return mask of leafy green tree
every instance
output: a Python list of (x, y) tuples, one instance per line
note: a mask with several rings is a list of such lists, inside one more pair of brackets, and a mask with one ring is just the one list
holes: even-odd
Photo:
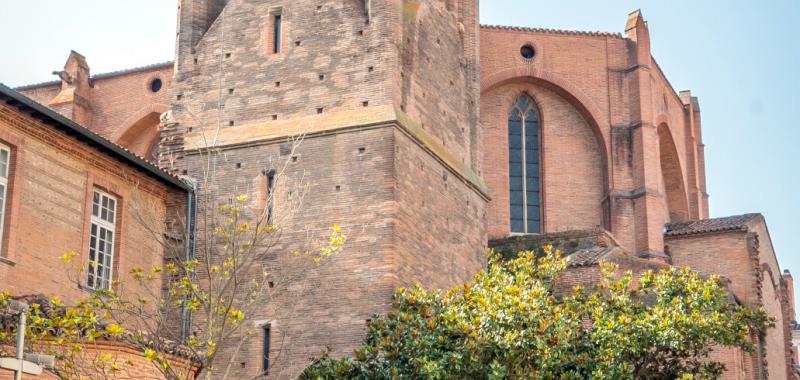
[(563, 294), (557, 291), (553, 280), (567, 269), (567, 262), (548, 246), (542, 254), (521, 251), (515, 259), (505, 260), (492, 252), (488, 269), (476, 275), (473, 282), (445, 293), (425, 291), (419, 287), (397, 290), (391, 313), (370, 323), (365, 342), (352, 358), (337, 360), (326, 354), (303, 372), (304, 379), (710, 379), (718, 378), (725, 367), (709, 359), (709, 354), (715, 346), (735, 347), (750, 351), (754, 349), (751, 337), (773, 324), (763, 309), (755, 310), (735, 303), (718, 277), (705, 278), (687, 269), (669, 268), (658, 272), (648, 271), (637, 277), (630, 273), (621, 274), (613, 264), (601, 265), (604, 280), (591, 289), (576, 288)]

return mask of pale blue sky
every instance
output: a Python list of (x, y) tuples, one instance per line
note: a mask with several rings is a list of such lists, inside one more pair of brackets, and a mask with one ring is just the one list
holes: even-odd
[[(800, 201), (797, 192), (800, 185), (800, 153), (795, 151), (800, 141), (800, 129), (795, 112), (800, 108), (800, 0), (679, 0), (663, 1), (583, 0), (482, 0), (482, 23), (622, 32), (628, 12), (641, 8), (650, 26), (653, 53), (676, 90), (690, 89), (700, 98), (707, 155), (707, 167), (712, 217), (754, 212), (764, 212), (782, 265), (800, 277), (800, 233), (797, 229)], [(12, 86), (56, 79), (50, 72), (61, 68), (71, 48), (86, 55), (94, 74), (165, 61), (173, 59), (176, 12), (175, 0), (27, 0), (9, 2), (0, 16), (0, 50), (4, 53), (0, 65), (0, 81)]]

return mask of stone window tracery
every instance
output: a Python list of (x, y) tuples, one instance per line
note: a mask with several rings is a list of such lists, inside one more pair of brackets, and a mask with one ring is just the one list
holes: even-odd
[(539, 112), (532, 98), (525, 94), (521, 94), (518, 98), (510, 113), (508, 121), (509, 177), (509, 188), (510, 224), (512, 233), (534, 234), (541, 232), (540, 162), (539, 143)]

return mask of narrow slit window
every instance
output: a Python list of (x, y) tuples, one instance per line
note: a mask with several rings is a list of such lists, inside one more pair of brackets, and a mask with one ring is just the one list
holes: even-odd
[(273, 171), (268, 174), (267, 179), (268, 200), (267, 207), (267, 224), (272, 226), (273, 222), (274, 216), (275, 190), (274, 192), (275, 184), (275, 172)]
[(275, 14), (273, 21), (274, 26), (273, 35), (273, 53), (278, 55), (281, 51), (282, 31), (282, 14)]
[(509, 115), (508, 126), (509, 172), (509, 187), (510, 225), (512, 233), (536, 234), (541, 232), (541, 212), (540, 207), (541, 201), (539, 135), (540, 131), (539, 112), (532, 98), (523, 94), (517, 100)]
[(262, 367), (264, 372), (268, 373), (270, 363), (269, 358), (270, 360), (270, 351), (271, 329), (271, 325), (266, 325), (263, 329), (263, 340)]
[(92, 204), (88, 266), (88, 277), (87, 286), (92, 289), (99, 290), (110, 290), (113, 276), (114, 254), (116, 231), (117, 198), (99, 190), (94, 190)]
[(11, 149), (3, 145), (0, 145), (0, 253), (2, 253), (4, 234), (5, 227), (4, 222), (6, 215), (6, 207), (8, 191), (9, 174), (11, 158)]

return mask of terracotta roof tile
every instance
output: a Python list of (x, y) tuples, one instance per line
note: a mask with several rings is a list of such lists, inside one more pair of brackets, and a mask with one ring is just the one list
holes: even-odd
[(754, 213), (727, 217), (725, 217), (667, 224), (666, 227), (665, 236), (677, 236), (737, 230), (745, 230), (748, 223), (758, 218), (762, 217), (761, 214)]
[(566, 257), (569, 267), (580, 267), (593, 266), (598, 264), (612, 252), (619, 250), (619, 247), (609, 246), (596, 246), (586, 249), (580, 249), (570, 254)]
[(581, 36), (593, 36), (604, 37), (623, 38), (621, 33), (595, 31), (562, 30), (558, 29), (539, 28), (515, 26), (491, 25), (481, 25), (481, 29), (505, 30), (509, 31), (532, 32), (537, 32), (553, 34), (578, 35)]
[(47, 124), (71, 134), (75, 134), (83, 139), (107, 152), (162, 181), (185, 191), (189, 189), (181, 179), (154, 163), (149, 162), (144, 158), (80, 125), (49, 108), (0, 83), (0, 100), (19, 108), (24, 108), (35, 114), (42, 115), (37, 117), (47, 119)]
[(91, 76), (91, 80), (95, 80), (107, 78), (122, 75), (139, 72), (170, 67), (174, 65), (174, 61), (167, 61), (133, 68), (121, 70), (98, 74)]
[[(174, 61), (167, 61), (169, 62), (164, 62), (126, 69), (97, 74), (90, 77), (90, 81), (99, 80), (113, 77), (123, 75), (145, 71), (165, 68), (174, 66)], [(15, 87), (14, 90), (19, 91), (31, 90), (32, 89), (60, 85), (62, 81), (58, 80), (55, 80)]]
[[(156, 337), (149, 333), (141, 331), (136, 332), (130, 331), (120, 336), (116, 337), (103, 333), (101, 338), (111, 341), (117, 341), (126, 344), (132, 345), (137, 343), (144, 346), (153, 348), (165, 353), (199, 362), (197, 355), (192, 349), (178, 342), (163, 338)], [(45, 315), (59, 315), (66, 312), (69, 308), (61, 306), (57, 307), (52, 305), (49, 298), (41, 294), (32, 294), (23, 296), (11, 297), (11, 299), (29, 305), (39, 305), (39, 310)], [(18, 321), (18, 311), (13, 310), (9, 307), (4, 307), (0, 304), (0, 332), (8, 332), (16, 328)], [(102, 321), (98, 321), (94, 327), (99, 331), (104, 331), (107, 324)]]

